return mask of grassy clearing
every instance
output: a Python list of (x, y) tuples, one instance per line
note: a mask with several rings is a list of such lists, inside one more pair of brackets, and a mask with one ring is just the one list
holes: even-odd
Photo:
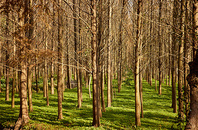
[[(88, 88), (83, 87), (83, 99), (82, 108), (80, 109), (77, 108), (77, 92), (76, 88), (69, 90), (68, 89), (64, 92), (63, 111), (64, 120), (57, 120), (58, 111), (57, 104), (57, 92), (53, 95), (49, 94), (50, 106), (46, 107), (46, 100), (43, 96), (43, 92), (37, 93), (33, 92), (33, 112), (28, 114), (31, 119), (29, 123), (23, 128), (26, 129), (64, 129), (95, 129), (97, 128), (92, 127), (92, 99), (89, 98), (88, 92)], [(141, 120), (142, 126), (137, 129), (142, 130), (149, 129), (153, 130), (166, 129), (173, 129), (177, 127), (176, 118), (177, 114), (172, 113), (171, 102), (171, 87), (164, 85), (162, 87), (162, 95), (158, 95), (155, 90), (154, 86), (149, 86), (144, 80), (143, 84), (144, 116)], [(135, 94), (134, 81), (132, 78), (131, 74), (129, 74), (125, 81), (123, 81), (121, 93), (118, 93), (116, 87), (116, 95), (112, 103), (112, 107), (106, 108), (106, 112), (103, 113), (103, 117), (101, 119), (101, 127), (97, 129), (136, 129), (135, 124)], [(4, 127), (13, 126), (18, 117), (19, 111), (19, 97), (16, 93), (15, 104), (16, 104), (14, 109), (11, 108), (11, 101), (5, 101), (5, 92), (0, 93), (0, 124), (4, 126)], [(114, 86), (117, 86), (116, 80), (113, 80)], [(105, 95), (107, 94), (105, 88)]]

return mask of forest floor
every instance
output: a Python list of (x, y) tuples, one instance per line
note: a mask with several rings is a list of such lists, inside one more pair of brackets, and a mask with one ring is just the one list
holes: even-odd
[[(152, 130), (165, 129), (177, 129), (177, 114), (172, 112), (171, 103), (171, 87), (163, 84), (162, 89), (162, 95), (157, 95), (159, 94), (155, 91), (154, 80), (153, 82), (153, 86), (151, 86), (145, 81), (143, 81), (143, 96), (144, 114), (144, 118), (141, 118), (141, 127), (137, 128), (135, 126), (135, 94), (134, 81), (131, 74), (128, 74), (125, 81), (123, 81), (122, 85), (122, 89), (120, 93), (117, 92), (117, 83), (115, 79), (113, 82), (113, 86), (116, 93), (113, 99), (112, 107), (106, 108), (106, 112), (102, 112), (102, 118), (100, 119), (101, 125), (98, 129), (139, 129), (144, 130), (148, 129)], [(63, 111), (63, 115), (64, 119), (60, 120), (57, 120), (58, 111), (57, 102), (57, 92), (53, 95), (49, 94), (50, 106), (46, 106), (46, 98), (43, 98), (43, 94), (41, 90), (39, 93), (33, 92), (33, 112), (29, 113), (30, 119), (31, 119), (27, 125), (22, 128), (27, 129), (50, 130), (57, 129), (97, 129), (92, 126), (92, 99), (89, 99), (88, 88), (83, 87), (83, 97), (82, 108), (78, 109), (77, 106), (77, 89), (68, 89), (64, 92)], [(0, 128), (13, 127), (18, 118), (20, 106), (19, 107), (20, 102), (18, 93), (15, 96), (15, 108), (11, 108), (11, 93), (10, 96), (10, 101), (5, 101), (5, 90), (0, 95)], [(2, 84), (4, 90), (6, 85)], [(105, 88), (105, 95), (107, 95), (107, 92)], [(42, 82), (40, 82), (40, 86), (42, 86)], [(105, 103), (107, 100), (105, 97)]]

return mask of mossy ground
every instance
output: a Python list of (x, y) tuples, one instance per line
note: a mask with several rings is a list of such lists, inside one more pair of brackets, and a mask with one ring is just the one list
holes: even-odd
[[(77, 108), (77, 89), (66, 89), (64, 93), (63, 110), (63, 115), (64, 119), (60, 120), (57, 119), (58, 112), (57, 101), (57, 92), (53, 95), (49, 94), (50, 106), (46, 106), (46, 98), (43, 98), (43, 94), (41, 90), (38, 94), (33, 90), (33, 112), (29, 113), (30, 118), (30, 122), (23, 129), (37, 129), (41, 130), (46, 129), (46, 130), (51, 129), (139, 129), (144, 130), (148, 129), (152, 130), (167, 129), (177, 129), (177, 114), (172, 112), (171, 103), (171, 87), (163, 84), (162, 89), (162, 95), (158, 95), (156, 91), (154, 86), (150, 86), (146, 81), (143, 81), (143, 94), (144, 114), (144, 118), (141, 119), (142, 126), (137, 128), (135, 126), (135, 94), (134, 81), (131, 74), (128, 74), (122, 84), (122, 89), (120, 93), (117, 92), (117, 82), (115, 79), (113, 82), (114, 89), (116, 93), (113, 99), (112, 107), (106, 108), (106, 112), (104, 112), (102, 118), (100, 119), (101, 123), (101, 127), (97, 128), (92, 127), (92, 99), (89, 99), (88, 88), (83, 87), (83, 97), (82, 108), (80, 109)], [(17, 93), (15, 96), (15, 108), (11, 108), (11, 101), (7, 101), (5, 101), (5, 90), (0, 94), (0, 124), (4, 127), (9, 127), (14, 125), (17, 120), (19, 112), (19, 97)], [(6, 85), (2, 84), (4, 90)], [(105, 86), (105, 96), (107, 95)], [(42, 86), (42, 82), (40, 82), (40, 86)], [(11, 93), (10, 95), (10, 100), (11, 100)], [(107, 101), (106, 97), (105, 102)]]

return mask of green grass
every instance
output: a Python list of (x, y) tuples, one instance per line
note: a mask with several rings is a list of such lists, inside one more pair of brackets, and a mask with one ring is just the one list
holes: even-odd
[[(93, 127), (92, 126), (92, 99), (89, 98), (88, 92), (88, 88), (83, 87), (83, 97), (82, 108), (80, 109), (77, 108), (77, 92), (76, 88), (71, 90), (67, 89), (64, 93), (63, 110), (63, 115), (64, 119), (60, 120), (57, 119), (58, 112), (57, 101), (57, 92), (53, 95), (49, 94), (50, 106), (46, 106), (46, 98), (43, 98), (43, 93), (33, 93), (33, 112), (28, 114), (31, 119), (29, 123), (23, 129), (46, 129), (46, 130), (50, 129), (97, 129)], [(160, 95), (155, 91), (155, 87), (150, 85), (143, 80), (143, 96), (144, 114), (144, 118), (141, 119), (142, 126), (136, 129), (140, 130), (144, 130), (151, 129), (149, 130), (170, 129), (176, 129), (177, 125), (176, 121), (177, 114), (172, 112), (171, 103), (171, 87), (164, 85), (162, 87), (162, 95)], [(130, 73), (122, 84), (122, 88), (121, 93), (117, 93), (117, 85), (116, 80), (113, 81), (116, 92), (115, 96), (112, 103), (112, 107), (106, 108), (106, 112), (104, 112), (102, 118), (100, 119), (101, 123), (101, 127), (97, 128), (98, 129), (135, 129), (135, 94), (134, 81)], [(4, 126), (4, 127), (13, 126), (16, 121), (18, 117), (19, 111), (19, 97), (16, 93), (15, 104), (15, 108), (11, 108), (11, 101), (5, 101), (5, 92), (0, 93), (0, 124)], [(107, 95), (105, 86), (105, 96)], [(105, 102), (107, 101), (106, 97)], [(42, 81), (41, 84), (42, 87)]]

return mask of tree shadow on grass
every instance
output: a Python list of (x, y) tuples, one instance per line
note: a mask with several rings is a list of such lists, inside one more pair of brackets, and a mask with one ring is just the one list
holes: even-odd
[(168, 115), (165, 115), (165, 113), (163, 114), (164, 113), (154, 112), (145, 112), (144, 114), (144, 118), (142, 120), (142, 125), (143, 125), (148, 128), (156, 128), (158, 127), (160, 129), (173, 129), (172, 126), (172, 122), (176, 123), (175, 120), (175, 118)]

